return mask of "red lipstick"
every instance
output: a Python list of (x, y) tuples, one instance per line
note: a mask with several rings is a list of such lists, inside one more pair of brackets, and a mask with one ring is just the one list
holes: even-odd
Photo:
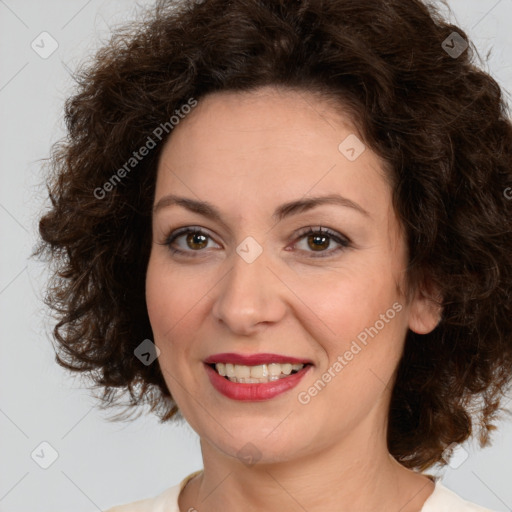
[(220, 353), (208, 357), (203, 361), (207, 364), (223, 363), (240, 364), (238, 365), (254, 366), (264, 364), (278, 363), (283, 364), (287, 363), (296, 364), (312, 364), (312, 361), (305, 359), (300, 359), (289, 356), (267, 353), (243, 355), (244, 354), (230, 353)]
[[(244, 355), (232, 353), (224, 353), (211, 356), (204, 360), (204, 366), (212, 386), (221, 394), (233, 400), (248, 401), (261, 401), (268, 400), (295, 387), (310, 369), (312, 365), (311, 361), (304, 359), (299, 359), (291, 357), (274, 354), (258, 354)], [(262, 383), (241, 383), (233, 382), (222, 376), (212, 367), (216, 363), (226, 363), (253, 366), (264, 364), (279, 363), (304, 364), (305, 366), (297, 372), (270, 382)]]

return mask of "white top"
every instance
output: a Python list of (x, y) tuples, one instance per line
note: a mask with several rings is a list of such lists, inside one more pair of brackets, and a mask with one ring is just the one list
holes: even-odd
[[(201, 472), (203, 470), (199, 470), (187, 476), (178, 484), (167, 489), (155, 497), (140, 500), (127, 504), (112, 507), (104, 512), (180, 512), (178, 504), (178, 497), (181, 491), (189, 480)], [(434, 491), (427, 499), (422, 507), (421, 512), (493, 512), (491, 510), (469, 502), (463, 499), (455, 493), (442, 485), (440, 481), (436, 480)]]

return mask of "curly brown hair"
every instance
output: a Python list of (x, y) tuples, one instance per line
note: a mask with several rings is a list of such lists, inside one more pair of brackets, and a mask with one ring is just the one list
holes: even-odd
[[(64, 105), (68, 136), (52, 147), (48, 185), (51, 207), (39, 221), (41, 240), (33, 255), (46, 255), (54, 268), (45, 300), (59, 320), (54, 329), (58, 364), (88, 376), (93, 387), (102, 389), (101, 407), (119, 406), (121, 396), (129, 392), (128, 410), (146, 403), (162, 422), (180, 416), (157, 364), (143, 365), (134, 355), (135, 347), (153, 336), (145, 300), (145, 277), (151, 244), (151, 214), (159, 153), (170, 132), (169, 121), (184, 105), (215, 91), (248, 91), (268, 84), (320, 94), (334, 100), (348, 111), (365, 142), (388, 166), (394, 208), (405, 231), (409, 250), (408, 279), (411, 286), (430, 284), (441, 291), (443, 312), (441, 321), (433, 332), (421, 336), (409, 330), (393, 390), (389, 414), (388, 449), (405, 467), (424, 469), (436, 463), (444, 465), (443, 450), (452, 443), (460, 443), (472, 436), (477, 422), (481, 447), (489, 444), (490, 432), (512, 379), (512, 202), (505, 192), (512, 183), (512, 125), (503, 94), (495, 80), (473, 63), (476, 51), (463, 30), (444, 19), (438, 7), (415, 0), (208, 0), (201, 2), (161, 1), (137, 21), (117, 29), (108, 43), (76, 73), (77, 91)], [(150, 137), (157, 146), (127, 168), (136, 150), (146, 144)], [(169, 127), (159, 141), (153, 140), (156, 127)]]

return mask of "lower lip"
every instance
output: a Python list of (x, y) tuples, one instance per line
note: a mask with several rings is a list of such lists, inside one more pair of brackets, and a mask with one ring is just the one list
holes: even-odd
[(211, 383), (218, 392), (231, 399), (243, 401), (261, 401), (268, 400), (289, 390), (295, 387), (309, 370), (312, 365), (306, 365), (298, 372), (272, 382), (264, 383), (235, 383), (218, 374), (216, 370), (205, 364), (206, 370)]

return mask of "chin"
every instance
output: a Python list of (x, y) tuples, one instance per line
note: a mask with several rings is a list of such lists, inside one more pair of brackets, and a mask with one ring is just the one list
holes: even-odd
[[(270, 464), (294, 460), (309, 451), (314, 444), (314, 440), (310, 436), (306, 439), (302, 436), (295, 436), (290, 433), (290, 425), (282, 429), (277, 426), (286, 415), (278, 421), (274, 421), (272, 427), (268, 427), (268, 419), (264, 425), (252, 423), (252, 428), (248, 424), (251, 420), (232, 422), (226, 421), (222, 423), (226, 430), (220, 428), (212, 433), (211, 426), (205, 431), (199, 433), (200, 437), (210, 445), (227, 456), (238, 459), (247, 466), (255, 464)], [(284, 420), (283, 425), (288, 421)], [(232, 437), (228, 432), (233, 433)]]

